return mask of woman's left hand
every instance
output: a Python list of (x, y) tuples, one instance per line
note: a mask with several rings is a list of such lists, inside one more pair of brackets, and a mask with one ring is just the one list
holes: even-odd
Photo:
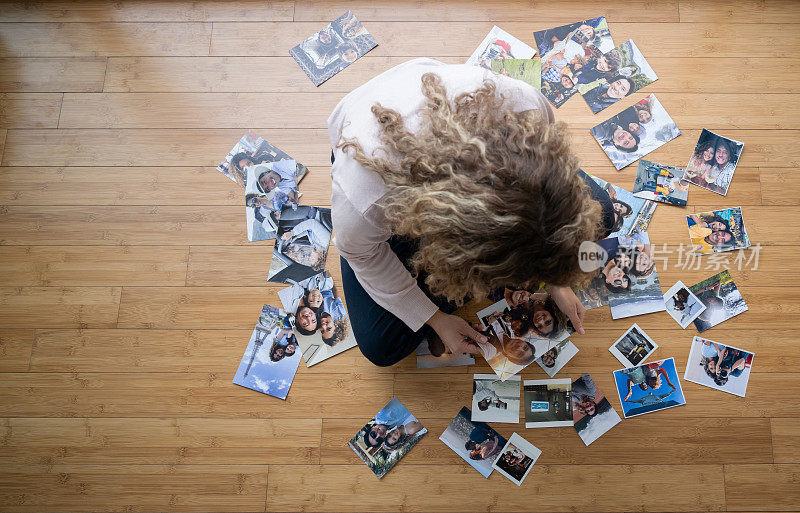
[(570, 287), (556, 286), (549, 286), (550, 294), (556, 304), (563, 313), (567, 315), (577, 333), (581, 334), (585, 334), (582, 324), (584, 316), (587, 311)]

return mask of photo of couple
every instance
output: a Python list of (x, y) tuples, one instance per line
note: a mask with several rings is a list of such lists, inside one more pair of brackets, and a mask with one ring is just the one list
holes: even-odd
[(688, 288), (707, 308), (693, 321), (698, 331), (702, 332), (748, 310), (747, 304), (733, 281), (729, 271), (725, 270)]
[(683, 168), (655, 163), (643, 159), (638, 162), (637, 173), (633, 189), (634, 196), (659, 202), (680, 206), (686, 206), (688, 199), (688, 183), (683, 181), (684, 172)]
[(283, 161), (261, 163), (246, 168), (246, 174), (245, 197), (248, 241), (250, 242), (275, 238), (282, 208), (285, 204), (295, 209), (299, 195), (295, 178), (296, 164), (295, 160), (281, 160)]
[(609, 237), (623, 236), (646, 231), (655, 211), (657, 204), (649, 199), (643, 199), (624, 189), (592, 175), (589, 176), (606, 191), (611, 199), (614, 212), (615, 223), (612, 228), (612, 232)]
[(579, 89), (584, 99), (594, 114), (617, 102), (622, 98), (654, 82), (658, 78), (633, 41), (629, 40), (617, 47), (601, 55), (589, 60), (588, 64), (580, 68), (576, 73)]
[(640, 365), (632, 368), (614, 371), (614, 378), (625, 418), (665, 409), (686, 404), (678, 377), (673, 357), (668, 359)]
[(741, 207), (736, 207), (720, 210), (687, 215), (687, 222), (693, 251), (700, 254), (708, 254), (750, 247), (750, 241), (745, 228), (742, 215)]
[(465, 63), (478, 66), (488, 69), (492, 69), (492, 60), (499, 59), (532, 59), (536, 53), (535, 49), (498, 27), (494, 26)]
[(745, 397), (746, 390), (754, 357), (753, 353), (695, 336), (693, 339), (684, 377), (685, 380), (696, 383), (741, 397)]
[(500, 455), (493, 464), (493, 468), (519, 486), (521, 485), (542, 452), (536, 447), (514, 432), (502, 450)]
[(585, 374), (571, 383), (572, 397), (573, 426), (586, 446), (590, 444), (621, 421), (621, 419), (608, 400), (589, 374)]
[(743, 148), (743, 143), (735, 140), (723, 137), (708, 130), (703, 129), (685, 171), (684, 180), (721, 195), (726, 195)]
[(559, 342), (542, 354), (535, 362), (551, 377), (558, 373), (578, 352), (578, 349), (570, 340), (566, 339)]
[(689, 290), (680, 280), (667, 291), (664, 295), (665, 306), (667, 311), (680, 326), (683, 330), (702, 313), (706, 308), (699, 299), (693, 294)]
[[(217, 166), (217, 170), (223, 173), (230, 179), (245, 188), (246, 184), (246, 169), (254, 165), (295, 159), (252, 132), (248, 131), (236, 144), (226, 156), (224, 161)], [(292, 177), (296, 187), (309, 170), (299, 162), (295, 162), (296, 168)]]
[(317, 274), (324, 270), (332, 229), (331, 210), (327, 208), (291, 205), (287, 204), (282, 208), (277, 228), (276, 239), (267, 279), (272, 282), (285, 283), (297, 283)]
[(457, 415), (442, 434), (439, 439), (444, 443), (482, 475), (488, 479), (493, 470), (493, 464), (508, 441), (486, 423), (471, 420), (471, 411), (463, 406)]

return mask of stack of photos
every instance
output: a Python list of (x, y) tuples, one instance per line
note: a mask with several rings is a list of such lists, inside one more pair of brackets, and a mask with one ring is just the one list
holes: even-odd
[(267, 280), (282, 283), (298, 283), (324, 271), (332, 230), (331, 209), (308, 206), (299, 206), (287, 204), (282, 209), (278, 223), (276, 240)]
[(685, 404), (685, 399), (681, 387), (673, 358), (666, 359), (613, 372), (616, 386), (622, 406), (624, 418), (628, 418)]
[(372, 49), (377, 46), (377, 42), (350, 10), (290, 50), (290, 54), (317, 87)]
[(704, 128), (685, 171), (684, 178), (687, 181), (721, 195), (726, 195), (737, 164), (743, 148), (743, 142), (723, 137)]
[(649, 96), (618, 114), (594, 127), (590, 131), (617, 170), (621, 169), (680, 135), (680, 131), (674, 122), (661, 105), (653, 93)]
[(571, 381), (568, 377), (563, 379), (535, 380), (525, 380), (523, 384), (523, 405), (526, 424), (526, 428), (561, 427), (573, 425), (573, 421), (571, 393)]
[(683, 181), (684, 172), (683, 168), (655, 163), (643, 159), (638, 162), (637, 173), (633, 189), (634, 196), (659, 202), (680, 206), (686, 206), (688, 198), (688, 183)]
[(296, 206), (299, 195), (297, 188), (296, 165), (295, 160), (283, 160), (276, 162), (267, 162), (251, 166), (246, 168), (245, 198), (248, 241), (252, 242), (275, 238), (281, 210), (284, 205)]
[(521, 485), (542, 452), (526, 440), (514, 432), (494, 463), (493, 468), (519, 486)]
[(425, 338), (416, 349), (417, 365), (417, 369), (430, 368), (436, 368), (457, 366), (472, 365), (475, 363), (474, 356), (470, 354), (453, 354), (442, 344), (432, 345), (429, 339)]
[(632, 40), (629, 40), (617, 47), (591, 60), (584, 66), (577, 70), (576, 75), (579, 90), (593, 113), (597, 113), (628, 95), (648, 85), (657, 80), (657, 76)]
[(684, 329), (700, 315), (707, 307), (679, 280), (664, 295), (665, 308), (672, 318)]
[(494, 26), (468, 59), (465, 64), (477, 65), (487, 69), (491, 69), (491, 61), (494, 59), (532, 59), (536, 53), (535, 49), (496, 26)]
[(566, 364), (570, 360), (577, 354), (579, 350), (570, 340), (566, 339), (558, 343), (540, 356), (535, 362), (551, 377), (557, 374)]
[(232, 382), (241, 386), (282, 399), (286, 398), (298, 367), (301, 353), (297, 348), (298, 344), (292, 330), (288, 315), (283, 310), (264, 304), (259, 319)]
[(533, 33), (542, 62), (542, 92), (555, 107), (559, 107), (578, 91), (579, 84), (586, 84), (590, 77), (588, 73), (581, 82), (581, 70), (585, 68), (601, 70), (607, 67), (603, 61), (599, 62), (603, 54), (612, 50), (614, 45), (605, 17), (595, 18)]
[(687, 222), (692, 245), (695, 252), (701, 254), (708, 254), (746, 248), (751, 246), (745, 227), (742, 215), (741, 207), (727, 208), (726, 209), (687, 215)]
[(472, 421), (511, 423), (519, 423), (520, 393), (521, 377), (513, 376), (503, 382), (495, 374), (475, 374), (473, 380)]
[(348, 443), (352, 449), (374, 473), (379, 478), (386, 474), (428, 431), (422, 425), (397, 398), (393, 398), (388, 404), (375, 415)]
[(601, 390), (595, 383), (589, 374), (585, 374), (571, 383), (572, 388), (573, 426), (586, 446), (590, 444), (620, 422), (621, 419)]
[(499, 455), (507, 440), (486, 423), (482, 422), (472, 422), (471, 417), (471, 411), (463, 406), (457, 415), (442, 434), (439, 439), (444, 443), (482, 475), (488, 479), (493, 470), (493, 464)]
[(693, 321), (698, 331), (702, 332), (713, 327), (722, 322), (727, 320), (748, 310), (747, 304), (733, 281), (729, 271), (726, 270), (688, 288), (700, 301), (707, 308)]
[(685, 380), (745, 398), (754, 355), (750, 352), (694, 336), (684, 376)]
[[(246, 168), (259, 164), (287, 160), (294, 160), (289, 155), (252, 132), (247, 132), (236, 144), (221, 163), (217, 166), (217, 170), (221, 172), (244, 188), (246, 181)], [(296, 185), (304, 177), (308, 170), (305, 166), (297, 162), (294, 177)]]
[(655, 350), (658, 346), (635, 322), (625, 333), (616, 340), (609, 350), (621, 363), (627, 367), (633, 367), (638, 365), (648, 358)]
[(524, 82), (531, 85), (537, 89), (541, 89), (541, 62), (539, 58), (529, 59), (500, 59), (491, 59), (490, 64), (490, 69), (495, 72)]
[(280, 291), (278, 295), (285, 310), (289, 313), (291, 323), (304, 358), (309, 367), (355, 346), (356, 342), (349, 325), (349, 320), (346, 308), (342, 300), (338, 295), (332, 279), (326, 271)]
[(589, 176), (606, 191), (611, 199), (614, 210), (615, 223), (608, 238), (629, 235), (646, 231), (653, 216), (657, 204), (653, 201), (636, 196), (632, 193), (618, 186), (605, 181), (597, 177)]

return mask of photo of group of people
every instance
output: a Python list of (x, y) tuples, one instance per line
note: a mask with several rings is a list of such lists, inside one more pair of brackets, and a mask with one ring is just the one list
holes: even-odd
[(523, 385), (523, 404), (526, 428), (562, 427), (573, 425), (571, 390), (571, 381), (568, 377), (563, 379), (533, 380), (524, 380)]
[(680, 135), (680, 131), (674, 122), (661, 105), (653, 93), (644, 99), (594, 127), (590, 131), (617, 170), (621, 169)]
[(597, 288), (596, 282), (600, 281), (605, 289), (613, 318), (617, 319), (665, 310), (660, 283), (656, 269), (656, 262), (653, 257), (653, 249), (646, 232), (629, 237), (618, 237), (601, 240), (598, 244), (606, 251), (606, 262), (595, 281), (595, 285), (590, 284), (590, 288)]
[(493, 464), (493, 468), (519, 486), (521, 485), (542, 452), (533, 445), (516, 433), (513, 433), (498, 457)]
[(475, 374), (473, 380), (472, 421), (512, 423), (519, 423), (520, 391), (521, 377), (513, 376), (504, 381), (493, 374)]
[(350, 10), (290, 50), (290, 54), (317, 87), (372, 49), (377, 46), (377, 42)]
[(729, 271), (725, 270), (688, 288), (695, 295), (706, 308), (693, 322), (698, 331), (702, 332), (748, 310), (747, 304), (733, 281)]
[(527, 59), (509, 59), (495, 58), (490, 60), (490, 69), (495, 72), (524, 82), (538, 89), (541, 89), (541, 62), (539, 58)]
[(264, 305), (255, 328), (233, 379), (233, 383), (262, 393), (283, 399), (287, 396), (302, 356), (290, 323), (289, 315), (285, 311), (269, 305)]
[(700, 254), (708, 254), (746, 248), (751, 245), (743, 220), (741, 206), (713, 211), (687, 215), (687, 222), (693, 251)]
[(600, 185), (608, 194), (611, 199), (614, 212), (614, 223), (609, 238), (613, 237), (631, 235), (636, 233), (645, 232), (653, 216), (657, 204), (651, 200), (638, 197), (625, 189), (594, 176), (590, 175), (594, 181)]
[(297, 283), (317, 274), (324, 270), (332, 232), (331, 210), (327, 208), (289, 205), (283, 207), (278, 223), (276, 239), (267, 279), (272, 282), (285, 283)]
[(375, 415), (348, 443), (351, 448), (373, 472), (378, 478), (382, 477), (427, 433), (427, 429), (409, 411), (397, 398), (393, 398), (388, 404)]
[(491, 61), (494, 59), (532, 59), (536, 53), (535, 49), (495, 25), (490, 31), (468, 59), (465, 64), (477, 65), (487, 69), (492, 69)]
[(613, 371), (616, 386), (622, 406), (624, 418), (628, 418), (686, 404), (675, 366), (674, 357), (621, 370)]
[(621, 419), (601, 390), (595, 383), (589, 374), (584, 374), (572, 382), (571, 388), (573, 419), (573, 426), (583, 442), (587, 446), (620, 422)]
[(493, 470), (493, 464), (508, 441), (485, 422), (471, 421), (472, 414), (468, 408), (463, 406), (457, 415), (442, 434), (439, 439), (444, 443), (482, 475), (488, 479)]
[[(228, 153), (223, 161), (217, 166), (217, 170), (221, 172), (230, 179), (245, 189), (246, 183), (246, 169), (254, 165), (295, 159), (249, 130), (240, 139)], [(308, 168), (296, 161), (296, 168), (292, 178), (296, 186), (308, 172)]]
[(657, 80), (657, 76), (632, 40), (629, 40), (609, 51), (590, 60), (588, 64), (580, 68), (577, 73), (577, 80), (581, 94), (593, 113), (597, 113), (628, 95), (648, 85)]
[(550, 377), (554, 376), (580, 351), (568, 338), (557, 343), (537, 358), (536, 362)]
[(684, 329), (700, 315), (707, 307), (684, 285), (682, 281), (678, 281), (664, 295), (665, 308), (672, 318)]
[(635, 322), (625, 333), (616, 340), (609, 350), (621, 363), (627, 367), (632, 367), (638, 365), (645, 360), (653, 353), (658, 346)]
[(247, 234), (250, 242), (275, 238), (282, 208), (285, 204), (295, 209), (299, 195), (295, 178), (296, 163), (293, 159), (280, 161), (260, 163), (246, 168), (245, 202), (246, 206)]
[(633, 189), (634, 196), (654, 201), (680, 206), (686, 206), (688, 199), (688, 183), (683, 181), (684, 169), (678, 167), (655, 163), (643, 159), (638, 162), (637, 173)]
[(703, 128), (685, 171), (684, 178), (687, 181), (721, 195), (726, 195), (737, 164), (743, 148), (742, 142), (727, 138)]
[(735, 395), (745, 397), (747, 387), (754, 357), (754, 353), (694, 336), (684, 376), (685, 380), (689, 381)]
[(431, 347), (430, 339), (426, 338), (419, 344), (416, 350), (417, 369), (430, 368), (435, 368), (470, 365), (474, 365), (475, 362), (474, 355), (465, 353), (461, 354), (454, 354), (445, 348), (444, 353), (435, 347)]

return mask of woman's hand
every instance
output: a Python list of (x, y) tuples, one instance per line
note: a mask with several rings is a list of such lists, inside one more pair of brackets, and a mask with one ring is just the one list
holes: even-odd
[(567, 315), (577, 333), (581, 334), (585, 334), (582, 324), (586, 310), (571, 288), (560, 286), (550, 286), (550, 294), (556, 304), (563, 313)]
[(439, 309), (426, 323), (435, 330), (448, 350), (453, 354), (457, 354), (468, 353), (473, 354), (482, 352), (476, 342), (486, 343), (489, 339), (475, 330), (467, 322), (458, 316), (446, 314)]

